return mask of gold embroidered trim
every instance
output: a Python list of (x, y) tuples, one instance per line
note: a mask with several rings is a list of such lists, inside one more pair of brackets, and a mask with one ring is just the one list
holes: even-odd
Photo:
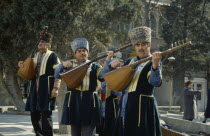
[[(91, 63), (89, 66), (89, 67), (87, 72), (83, 80), (81, 85), (75, 89), (82, 91), (86, 91), (89, 90), (90, 82), (90, 74), (91, 70), (88, 70), (90, 69), (91, 69), (92, 65)], [(77, 66), (77, 64), (73, 63), (73, 67)]]
[(96, 104), (95, 101), (95, 95), (94, 94), (97, 94), (97, 92), (93, 92), (93, 98), (94, 107), (94, 109)]
[(39, 76), (36, 80), (36, 90), (38, 93), (39, 87), (39, 78), (40, 78)]
[(139, 98), (139, 113), (138, 126), (139, 128), (141, 121), (141, 98), (142, 96), (147, 97), (155, 97), (152, 95), (140, 95)]
[(53, 69), (56, 69), (57, 68), (59, 64), (55, 64), (54, 66), (53, 64)]
[(50, 82), (50, 77), (54, 77), (52, 76), (48, 76), (48, 92), (50, 95), (50, 85), (49, 80)]
[(150, 70), (147, 74), (147, 80), (151, 74), (151, 72)]
[(53, 51), (48, 50), (45, 54), (43, 59), (41, 63), (40, 70), (39, 76), (40, 74), (40, 76), (45, 74), (46, 69), (47, 61), (52, 52)]
[(97, 71), (97, 75), (96, 73), (97, 77), (98, 77), (100, 73), (103, 68), (101, 65), (100, 67)]
[(57, 64), (53, 65), (53, 69), (56, 69), (60, 63), (60, 59), (58, 57), (57, 59)]
[[(90, 82), (90, 75), (92, 64), (90, 64), (90, 65), (84, 79), (83, 80), (84, 84), (83, 85), (83, 89), (82, 90), (84, 91), (89, 90)], [(89, 71), (89, 69), (90, 69), (90, 70)]]
[(37, 61), (39, 53), (38, 51), (34, 57), (34, 59), (33, 59), (35, 64), (37, 64)]
[(115, 117), (116, 119), (116, 112), (115, 101), (114, 100), (118, 99), (119, 98), (114, 98), (113, 100), (114, 112)]
[(109, 97), (111, 95), (111, 91), (106, 84), (106, 94), (105, 98)]
[(31, 87), (31, 82), (33, 81), (30, 81), (29, 90), (28, 94), (29, 93), (30, 95)]
[(71, 91), (69, 91), (65, 93), (70, 93), (69, 95), (68, 102), (68, 107), (70, 107), (70, 103), (71, 97)]
[[(136, 90), (137, 85), (139, 77), (144, 67), (149, 61), (148, 61), (144, 63), (143, 63), (139, 65), (138, 65), (137, 69), (141, 66), (142, 68), (139, 70), (137, 70), (136, 70), (133, 78), (129, 86), (128, 92), (132, 92)], [(134, 62), (134, 57), (131, 61), (133, 62), (130, 62), (130, 64)]]

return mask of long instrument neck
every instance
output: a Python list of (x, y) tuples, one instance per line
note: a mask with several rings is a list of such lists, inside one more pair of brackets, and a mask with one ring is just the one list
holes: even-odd
[[(162, 56), (170, 53), (180, 49), (187, 46), (191, 44), (191, 42), (187, 42), (187, 43), (181, 45), (167, 50), (162, 52), (161, 54)], [(143, 63), (152, 59), (152, 56), (145, 58), (133, 63), (128, 66), (131, 66), (134, 70), (138, 65), (139, 64)]]
[(36, 54), (37, 48), (37, 47), (43, 37), (47, 31), (48, 30), (48, 26), (44, 26), (43, 29), (43, 31), (40, 36), (38, 41), (37, 41), (33, 50), (32, 51), (31, 55), (30, 56), (31, 58), (34, 57), (35, 52)]
[[(82, 64), (74, 68), (73, 68), (67, 72), (75, 71), (74, 70), (81, 67), (82, 67), (86, 65), (90, 65), (91, 63), (106, 57), (109, 55), (106, 54), (104, 55), (103, 55), (91, 60), (88, 62)], [(113, 50), (114, 53), (126, 48), (132, 45), (131, 43), (128, 44), (120, 48), (115, 50), (114, 52)]]
[(37, 47), (40, 41), (40, 39), (39, 39), (36, 44), (33, 50), (32, 49), (31, 57), (35, 57), (34, 56), (36, 52), (38, 47)]
[[(97, 61), (108, 56), (107, 54), (100, 56), (94, 59), (93, 59), (87, 63), (88, 65), (92, 63), (93, 62)], [(114, 53), (126, 48), (132, 45), (131, 43), (128, 44), (120, 48), (115, 50), (114, 52), (113, 50)]]

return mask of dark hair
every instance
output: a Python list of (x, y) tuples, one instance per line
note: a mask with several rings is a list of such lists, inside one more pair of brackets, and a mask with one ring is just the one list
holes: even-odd
[(187, 81), (185, 84), (186, 88), (187, 87), (191, 84), (193, 83), (191, 81)]
[(45, 40), (44, 41), (51, 44), (52, 43), (53, 35), (51, 33), (47, 33), (47, 31), (41, 39), (41, 40)]

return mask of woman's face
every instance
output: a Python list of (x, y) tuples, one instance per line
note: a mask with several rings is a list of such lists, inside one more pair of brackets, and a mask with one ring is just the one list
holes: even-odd
[(189, 88), (193, 88), (193, 84), (189, 84), (188, 87)]

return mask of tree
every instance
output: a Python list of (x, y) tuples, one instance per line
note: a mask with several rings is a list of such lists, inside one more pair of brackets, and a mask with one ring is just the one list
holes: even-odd
[[(208, 31), (210, 27), (209, 22), (210, 21), (207, 15), (202, 15), (201, 8), (203, 0), (193, 0), (189, 1), (179, 0), (175, 0), (166, 10), (166, 18), (169, 23), (163, 25), (163, 37), (167, 44), (170, 45), (174, 42), (185, 38), (189, 38), (193, 43), (190, 47), (182, 49), (181, 51), (172, 53), (172, 54), (177, 60), (172, 64), (167, 61), (163, 62), (167, 65), (165, 66), (173, 65), (174, 69), (173, 73), (177, 73), (174, 75), (165, 69), (164, 73), (170, 73), (174, 78), (174, 86), (175, 86), (174, 90), (177, 96), (182, 95), (184, 84), (184, 78), (186, 74), (186, 71), (194, 72), (201, 71), (206, 71), (207, 69), (206, 57), (203, 56), (203, 54), (206, 54), (209, 49), (209, 38), (210, 32)], [(175, 104), (181, 105), (178, 102), (183, 100), (177, 100)], [(162, 48), (171, 48), (166, 46)], [(210, 15), (210, 13), (207, 14)]]
[[(118, 28), (119, 23), (128, 24), (132, 22), (140, 22), (140, 15), (141, 3), (137, 0), (129, 1), (131, 0), (117, 0), (113, 1), (103, 0), (73, 0), (69, 1), (65, 0), (29, 0), (31, 1), (23, 0), (2, 0), (0, 3), (0, 61), (0, 101), (1, 105), (15, 105), (19, 111), (24, 111), (24, 104), (20, 96), (19, 82), (23, 82), (23, 79), (17, 75), (17, 64), (19, 60), (23, 60), (27, 58), (34, 47), (33, 47), (37, 41), (41, 30), (44, 25), (50, 26), (48, 31), (54, 35), (52, 50), (59, 54), (61, 61), (73, 57), (70, 47), (70, 43), (74, 38), (83, 37), (87, 38), (90, 43), (91, 57), (95, 57), (97, 53), (103, 51), (116, 39), (122, 43), (126, 42), (127, 38), (127, 29), (122, 36), (122, 33)], [(61, 101), (58, 104), (62, 106)]]

